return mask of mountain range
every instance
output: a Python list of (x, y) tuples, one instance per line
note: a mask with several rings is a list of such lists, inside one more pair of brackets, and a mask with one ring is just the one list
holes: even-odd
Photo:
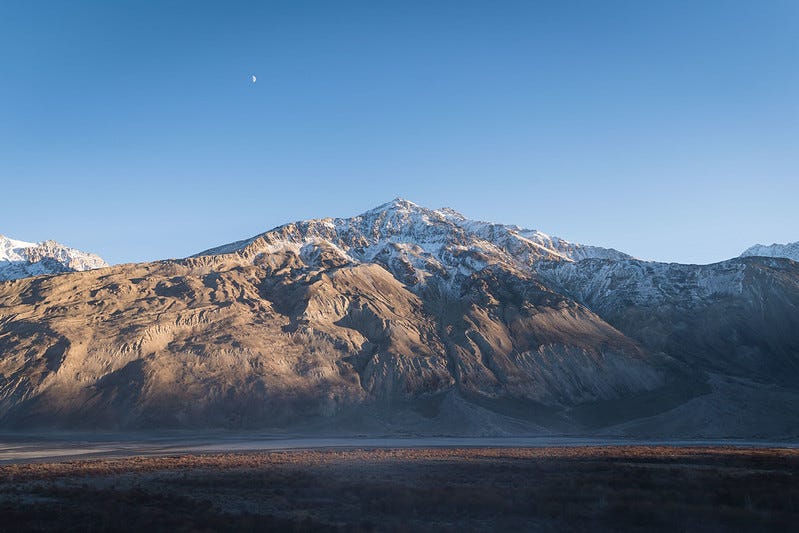
[(346, 434), (448, 434), (481, 435), (595, 433), (652, 437), (787, 437), (799, 435), (799, 264), (795, 260), (796, 244), (748, 249), (742, 257), (706, 266), (644, 262), (616, 250), (572, 243), (534, 230), (470, 220), (450, 209), (429, 210), (400, 198), (352, 218), (310, 220), (287, 224), (246, 240), (214, 248), (185, 259), (107, 267), (95, 256), (44, 263), (63, 255), (32, 252), (36, 245), (53, 251), (58, 245), (49, 241), (38, 245), (0, 239), (0, 275), (17, 279), (0, 283), (0, 427), (114, 430), (222, 428)]

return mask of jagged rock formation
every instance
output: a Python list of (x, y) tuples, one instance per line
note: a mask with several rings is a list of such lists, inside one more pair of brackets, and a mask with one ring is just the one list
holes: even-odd
[(108, 266), (106, 262), (98, 256), (65, 246), (54, 241), (49, 240), (38, 243), (30, 243), (12, 239), (0, 234), (0, 281), (22, 278), (32, 276), (89, 270)]
[[(356, 217), (298, 222), (182, 260), (129, 265), (62, 276), (29, 278), (0, 284), (0, 421), (4, 427), (121, 428), (229, 427), (354, 432), (454, 434), (612, 431), (629, 434), (656, 434), (659, 428), (672, 428), (673, 435), (784, 435), (799, 432), (797, 379), (799, 266), (787, 260), (741, 259), (705, 267), (644, 263), (617, 251), (574, 244), (528, 229), (468, 220), (450, 209), (429, 210), (399, 199)], [(736, 414), (724, 414), (724, 395), (744, 398), (748, 401)], [(762, 424), (762, 407), (779, 403), (790, 407)], [(685, 405), (699, 406), (686, 415)]]

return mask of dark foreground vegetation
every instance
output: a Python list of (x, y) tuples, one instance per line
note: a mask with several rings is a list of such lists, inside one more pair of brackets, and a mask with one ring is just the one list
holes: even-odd
[(796, 530), (799, 525), (799, 450), (767, 449), (617, 446), (607, 447), (439, 449), (368, 449), (199, 455), (0, 465), (0, 530), (144, 531), (471, 531), (475, 530), (678, 531)]

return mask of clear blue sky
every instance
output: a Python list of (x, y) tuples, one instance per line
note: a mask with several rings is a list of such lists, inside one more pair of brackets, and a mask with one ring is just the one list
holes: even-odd
[(335, 1), (299, 2), (53, 1), (5, 0), (0, 5), (0, 232), (25, 241), (52, 238), (120, 262), (179, 257), (256, 234), (288, 221), (323, 216), (351, 216), (400, 195), (428, 207), (450, 206), (470, 217), (535, 228), (573, 241), (614, 247), (645, 259), (706, 263), (734, 256), (753, 243), (799, 241), (799, 1), (706, 1)]

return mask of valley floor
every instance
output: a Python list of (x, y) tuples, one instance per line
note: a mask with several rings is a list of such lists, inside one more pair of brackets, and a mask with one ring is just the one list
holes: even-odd
[(0, 526), (1, 530), (202, 531), (290, 530), (297, 531), (564, 531), (667, 531), (793, 530), (799, 523), (799, 449), (720, 446), (577, 445), (573, 446), (497, 447), (333, 448), (235, 453), (202, 453), (81, 460), (6, 463), (0, 466)]

